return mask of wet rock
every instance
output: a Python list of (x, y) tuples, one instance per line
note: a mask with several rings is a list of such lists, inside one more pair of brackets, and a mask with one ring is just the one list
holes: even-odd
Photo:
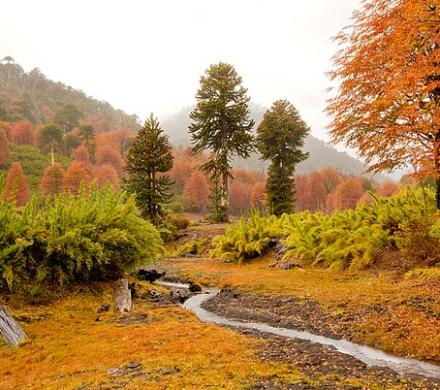
[(181, 304), (185, 302), (190, 296), (190, 294), (188, 290), (180, 289), (174, 289), (176, 290), (171, 290), (170, 293), (171, 298)]
[(151, 283), (159, 279), (164, 276), (165, 276), (166, 272), (161, 272), (155, 269), (139, 269), (134, 275), (137, 279), (147, 281)]
[(289, 270), (297, 267), (299, 266), (293, 263), (287, 262), (286, 263), (282, 263), (278, 268), (278, 269), (283, 270)]
[(200, 292), (202, 291), (202, 287), (198, 284), (194, 282), (190, 282), (189, 285), (188, 290), (191, 292)]
[(179, 254), (178, 253), (177, 258), (197, 258), (201, 257), (199, 255), (188, 252), (183, 252)]
[(126, 367), (129, 369), (133, 369), (140, 368), (141, 366), (141, 362), (137, 361), (130, 361), (127, 365)]

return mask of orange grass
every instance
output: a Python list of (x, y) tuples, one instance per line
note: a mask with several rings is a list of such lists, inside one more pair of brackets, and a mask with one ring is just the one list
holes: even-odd
[[(103, 301), (112, 301), (109, 291), (100, 297), (84, 291), (47, 306), (25, 307), (10, 310), (16, 314), (49, 315), (50, 319), (22, 325), (27, 334), (31, 337), (31, 341), (20, 348), (12, 349), (0, 344), (0, 389), (72, 389), (84, 385), (97, 389), (98, 385), (128, 380), (127, 389), (196, 389), (209, 388), (238, 389), (266, 378), (294, 380), (302, 376), (294, 366), (264, 363), (259, 360), (255, 352), (258, 342), (230, 330), (200, 323), (193, 315), (176, 306), (158, 308), (146, 303), (136, 303), (134, 311), (148, 313), (149, 323), (121, 326), (105, 321), (116, 315), (108, 313), (95, 323), (96, 310)], [(133, 359), (142, 362), (144, 375), (133, 378), (111, 378), (107, 373), (107, 368), (123, 366)]]
[[(370, 273), (365, 272), (351, 273), (313, 268), (286, 270), (275, 270), (267, 267), (274, 261), (268, 256), (263, 259), (257, 260), (245, 265), (231, 264), (205, 259), (189, 260), (171, 259), (164, 263), (166, 267), (207, 285), (223, 287), (230, 286), (242, 288), (254, 293), (275, 294), (282, 294), (315, 299), (320, 303), (325, 311), (335, 316), (356, 314), (356, 321), (351, 324), (355, 341), (377, 347), (398, 354), (440, 362), (440, 280), (405, 279), (390, 272)], [(380, 306), (384, 313), (365, 310), (373, 306)]]

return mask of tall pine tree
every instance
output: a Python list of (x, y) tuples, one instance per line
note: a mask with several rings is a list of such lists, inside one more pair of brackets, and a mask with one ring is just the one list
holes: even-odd
[(266, 188), (268, 207), (269, 212), (278, 216), (284, 213), (291, 213), (294, 208), (294, 188), (293, 175), (297, 164), (308, 157), (307, 153), (302, 152), (301, 148), (309, 131), (308, 127), (302, 119), (294, 106), (286, 100), (279, 100), (273, 103), (272, 107), (265, 112), (263, 119), (257, 130), (257, 146), (263, 160), (270, 161)]
[(144, 214), (154, 225), (158, 226), (162, 224), (164, 216), (163, 204), (167, 203), (171, 199), (170, 187), (173, 181), (165, 174), (173, 167), (173, 158), (168, 140), (164, 134), (157, 119), (151, 114), (143, 126), (139, 131), (128, 154), (126, 164), (124, 168), (128, 173), (129, 177), (125, 184), (127, 191), (131, 193), (135, 193), (138, 205)]
[(255, 122), (249, 119), (249, 114), (247, 90), (242, 85), (242, 80), (235, 70), (233, 66), (225, 63), (219, 63), (210, 66), (200, 78), (200, 87), (196, 95), (197, 104), (190, 116), (192, 122), (188, 129), (192, 136), (193, 152), (197, 154), (206, 150), (210, 150), (210, 158), (202, 167), (209, 175), (212, 183), (211, 194), (213, 219), (219, 222), (228, 220), (229, 198), (229, 183), (232, 157), (237, 156), (247, 159), (253, 149), (253, 138), (251, 132)]

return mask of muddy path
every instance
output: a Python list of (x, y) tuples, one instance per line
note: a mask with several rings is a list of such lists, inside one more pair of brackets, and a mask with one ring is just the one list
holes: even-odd
[[(294, 297), (262, 297), (231, 289), (223, 290), (209, 289), (184, 302), (183, 307), (193, 312), (203, 321), (233, 328), (252, 337), (264, 340), (261, 347), (260, 358), (266, 361), (288, 363), (293, 364), (308, 374), (311, 382), (290, 384), (286, 383), (274, 383), (269, 380), (253, 388), (256, 389), (308, 389), (317, 388), (334, 389), (347, 388), (341, 384), (344, 378), (354, 377), (380, 388), (390, 388), (396, 386), (400, 388), (440, 389), (440, 367), (415, 360), (402, 358), (387, 354), (382, 351), (359, 345), (340, 339), (347, 336), (344, 328), (333, 327), (315, 302), (304, 303)], [(332, 377), (331, 381), (315, 387), (310, 383), (323, 376)], [(185, 285), (168, 283), (168, 288), (181, 288)]]

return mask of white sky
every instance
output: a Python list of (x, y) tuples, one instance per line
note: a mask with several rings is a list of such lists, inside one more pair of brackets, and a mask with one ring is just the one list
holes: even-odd
[(128, 0), (122, 1), (86, 0), (0, 0), (1, 19), (0, 26), (0, 59), (9, 54), (28, 71), (37, 66), (48, 78), (66, 83), (98, 99), (106, 100), (116, 107), (139, 115), (142, 120), (151, 112), (163, 117), (193, 103), (200, 75), (210, 64), (222, 61), (233, 64), (241, 76), (253, 101), (268, 106), (275, 100), (285, 97), (296, 106), (316, 137), (326, 139), (325, 130), (328, 119), (323, 111), (327, 95), (325, 90), (330, 84), (325, 72), (331, 69), (331, 57), (337, 48), (330, 38), (349, 23), (352, 11), (359, 7), (360, 0), (234, 0), (174, 0)]

